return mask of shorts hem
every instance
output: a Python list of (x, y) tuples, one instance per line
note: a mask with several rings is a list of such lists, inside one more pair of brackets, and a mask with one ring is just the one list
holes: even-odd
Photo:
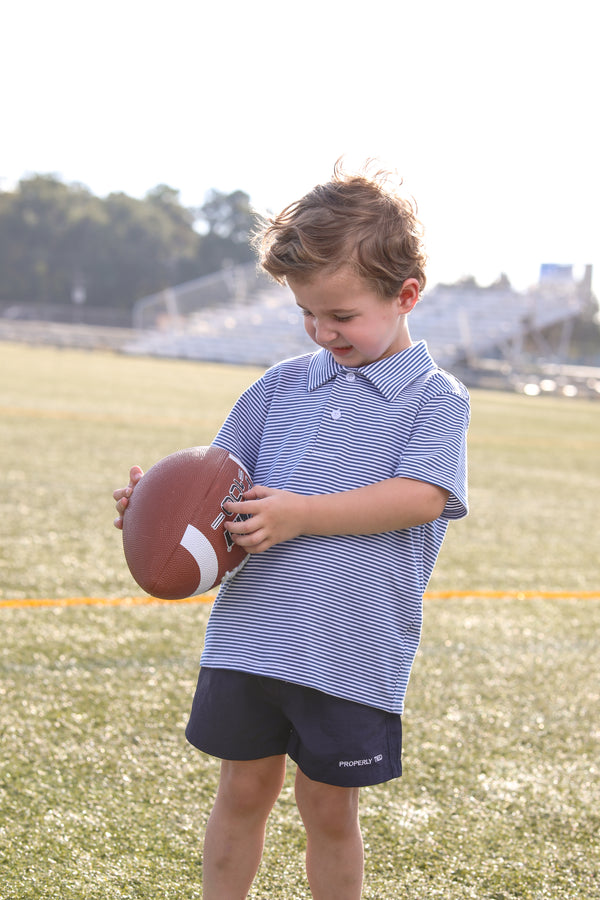
[(369, 767), (369, 770), (360, 767), (356, 767), (351, 769), (331, 767), (329, 771), (323, 772), (321, 766), (319, 771), (297, 759), (288, 751), (288, 755), (309, 780), (340, 787), (366, 787), (379, 785), (402, 777), (402, 768), (400, 764), (397, 770), (389, 767), (378, 774)]
[(269, 748), (264, 748), (265, 752), (261, 751), (258, 755), (255, 751), (246, 753), (240, 752), (233, 753), (223, 748), (219, 748), (209, 742), (202, 741), (194, 738), (188, 725), (185, 731), (185, 737), (189, 744), (199, 751), (217, 759), (229, 761), (251, 761), (268, 758), (272, 756), (277, 756), (286, 755), (286, 749), (272, 748), (272, 753)]

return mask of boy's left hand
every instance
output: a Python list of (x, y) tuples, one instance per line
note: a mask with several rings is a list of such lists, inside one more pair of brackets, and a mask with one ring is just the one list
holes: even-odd
[(236, 544), (250, 553), (261, 553), (278, 543), (291, 539), (303, 533), (303, 520), (306, 497), (292, 492), (255, 485), (244, 496), (244, 502), (230, 502), (223, 507), (232, 515), (250, 515), (248, 519), (237, 522), (228, 522), (226, 526)]

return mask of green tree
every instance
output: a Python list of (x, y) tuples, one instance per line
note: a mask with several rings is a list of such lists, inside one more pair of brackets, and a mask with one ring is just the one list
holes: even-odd
[(208, 192), (205, 204), (198, 210), (188, 209), (181, 205), (179, 191), (162, 183), (149, 191), (144, 199), (135, 199), (123, 193), (113, 193), (104, 199), (96, 198), (84, 185), (64, 183), (54, 175), (35, 175), (22, 179), (14, 192), (0, 192), (0, 302), (9, 303), (69, 304), (78, 290), (90, 305), (130, 309), (137, 299), (171, 285), (215, 271), (227, 264), (243, 263), (252, 259), (248, 238), (253, 219), (248, 195), (241, 191), (225, 194), (215, 190)]
[(255, 219), (248, 194), (238, 189), (229, 194), (213, 189), (208, 192), (204, 203), (196, 212), (196, 219), (202, 233), (199, 258), (203, 272), (216, 271), (228, 264), (241, 264), (249, 262), (254, 258), (249, 245), (249, 238)]
[(93, 219), (98, 216), (97, 200), (81, 185), (65, 185), (53, 175), (35, 175), (21, 181), (16, 193), (0, 193), (0, 299), (10, 302), (69, 302), (74, 276), (73, 232), (77, 230), (77, 223), (89, 218)]
[(122, 193), (108, 195), (105, 205), (109, 226), (102, 248), (97, 248), (97, 262), (103, 272), (106, 292), (113, 300), (114, 305), (129, 306), (140, 297), (159, 290), (180, 280), (182, 266), (187, 261), (194, 261), (197, 257), (201, 237), (192, 228), (193, 217), (185, 210), (157, 196), (152, 196), (144, 200), (134, 199)]

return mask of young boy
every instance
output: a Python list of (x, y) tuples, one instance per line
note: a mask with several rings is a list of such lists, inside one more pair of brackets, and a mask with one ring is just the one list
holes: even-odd
[[(450, 519), (467, 515), (466, 434), (469, 418), (468, 394), (462, 384), (436, 366), (423, 343), (412, 344), (407, 319), (426, 283), (420, 229), (411, 203), (387, 187), (385, 174), (347, 175), (337, 165), (332, 178), (265, 224), (257, 242), (261, 265), (278, 281), (289, 285), (303, 314), (307, 331), (320, 350), (273, 366), (241, 396), (213, 442), (242, 459), (256, 483), (242, 504), (230, 503), (231, 513), (242, 511), (251, 518), (229, 526), (233, 539), (251, 554), (247, 563), (219, 592), (209, 619), (199, 678), (186, 735), (191, 744), (221, 759), (221, 779), (204, 841), (204, 900), (237, 900), (246, 897), (260, 863), (267, 818), (282, 787), (288, 754), (297, 764), (295, 798), (307, 833), (306, 867), (312, 895), (319, 900), (355, 900), (361, 896), (363, 857), (358, 811), (360, 787), (401, 776), (401, 716), (408, 679), (420, 637), (423, 595)], [(115, 491), (119, 528), (130, 494), (142, 473), (134, 466), (128, 488)]]

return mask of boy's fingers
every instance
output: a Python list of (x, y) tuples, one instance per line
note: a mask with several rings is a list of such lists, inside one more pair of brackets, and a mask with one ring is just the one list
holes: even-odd
[(130, 480), (127, 487), (116, 489), (113, 493), (113, 498), (116, 502), (116, 509), (119, 515), (114, 519), (113, 524), (115, 528), (122, 530), (123, 526), (123, 515), (127, 507), (129, 498), (131, 497), (133, 490), (144, 474), (140, 466), (134, 466), (130, 469), (129, 476)]
[(140, 466), (135, 466), (130, 469), (129, 477), (130, 476), (129, 488), (133, 488), (139, 481), (144, 473)]
[(223, 505), (223, 509), (230, 515), (234, 516), (239, 514), (254, 515), (260, 512), (261, 508), (260, 500), (243, 500), (241, 501), (228, 501)]
[(235, 518), (225, 522), (225, 528), (232, 533), (239, 534), (239, 535), (251, 533), (256, 530), (258, 526), (256, 517), (249, 514), (238, 520)]

